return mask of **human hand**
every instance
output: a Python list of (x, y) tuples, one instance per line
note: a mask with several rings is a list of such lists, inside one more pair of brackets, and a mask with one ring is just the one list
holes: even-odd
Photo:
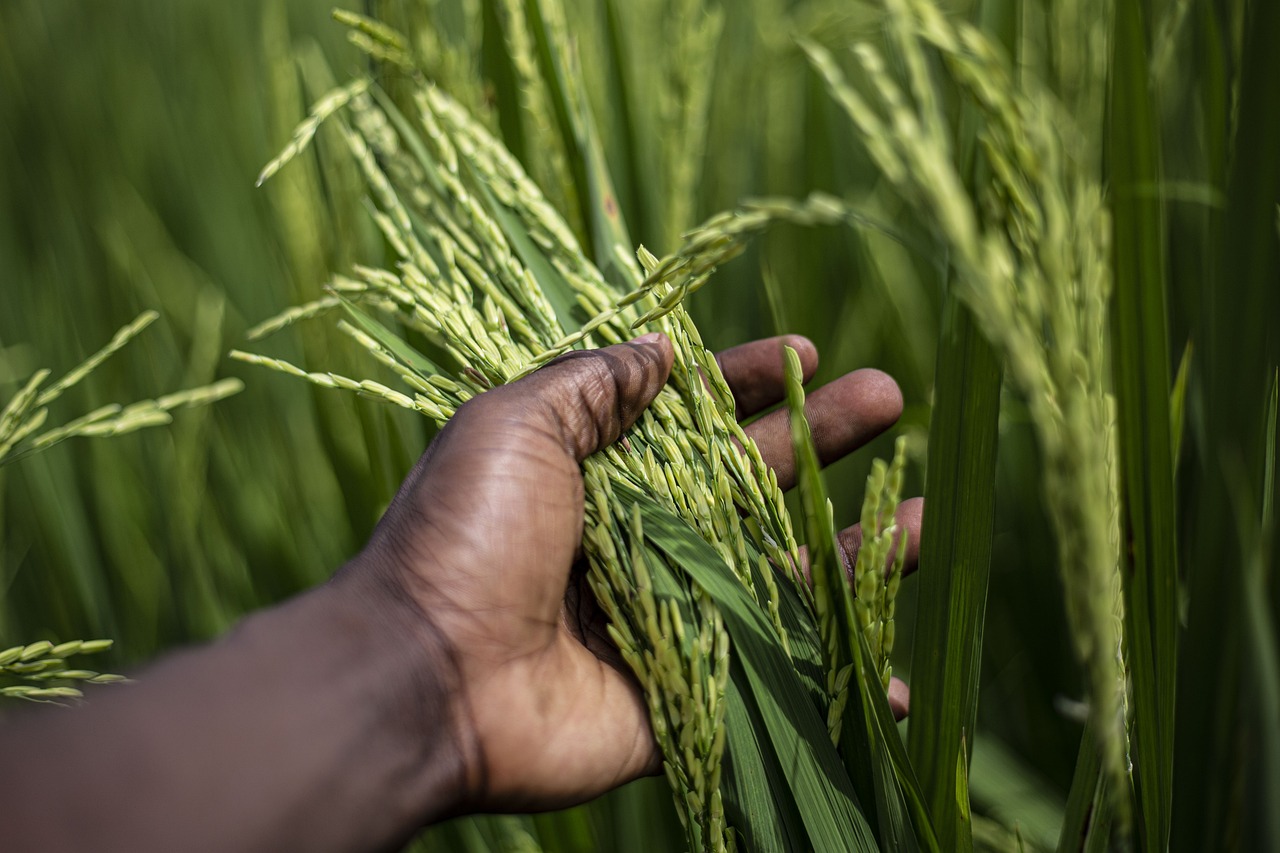
[[(402, 487), (367, 548), (347, 573), (386, 593), (410, 600), (423, 615), (423, 638), (442, 665), (450, 693), (452, 735), (462, 753), (459, 810), (526, 811), (559, 807), (589, 799), (637, 777), (658, 771), (661, 765), (641, 691), (604, 636), (603, 620), (573, 568), (582, 537), (584, 510), (580, 461), (616, 440), (639, 416), (665, 383), (674, 357), (667, 338), (651, 334), (624, 345), (566, 355), (517, 383), (484, 393), (462, 407), (432, 443)], [(834, 462), (888, 428), (901, 413), (901, 395), (890, 377), (863, 369), (822, 387), (807, 397), (806, 411), (822, 463)], [(816, 349), (802, 337), (757, 341), (722, 352), (718, 359), (743, 418), (779, 402), (784, 396), (782, 344), (798, 349), (807, 382), (818, 366)], [(795, 482), (787, 412), (769, 413), (746, 427), (785, 490)], [(907, 566), (914, 568), (922, 502), (903, 502), (897, 520), (908, 536)], [(838, 537), (848, 566), (852, 567), (862, 537), (856, 526)], [(895, 680), (889, 697), (899, 715), (906, 712), (906, 687)]]

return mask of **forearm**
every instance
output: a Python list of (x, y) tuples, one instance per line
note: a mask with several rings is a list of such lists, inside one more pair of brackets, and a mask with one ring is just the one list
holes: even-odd
[(249, 619), (217, 644), (173, 655), (140, 675), (136, 684), (97, 693), (86, 708), (33, 714), (0, 730), (0, 808), (7, 850), (375, 850), (402, 840), (417, 827), (457, 807), (463, 760), (447, 714), (450, 669), (410, 605), (347, 584), (326, 586)]

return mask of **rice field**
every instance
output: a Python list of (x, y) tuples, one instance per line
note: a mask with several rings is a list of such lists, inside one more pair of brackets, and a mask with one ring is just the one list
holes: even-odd
[[(591, 585), (649, 698), (668, 772), (564, 813), (462, 819), (424, 833), (421, 849), (569, 851), (695, 849), (1159, 850), (1280, 849), (1280, 669), (1274, 520), (1280, 258), (1280, 8), (1262, 0), (873, 0), (604, 0), (371, 0), (344, 13), (308, 0), (193, 6), (129, 0), (111, 6), (14, 0), (0, 9), (0, 649), (4, 697), (92, 700), (99, 683), (176, 644), (215, 637), (244, 614), (320, 581), (358, 549), (437, 425), (474, 394), (524, 374), (565, 350), (661, 329), (677, 344), (675, 379), (632, 436), (637, 452), (600, 454), (586, 464)], [(869, 366), (896, 377), (906, 408), (896, 427), (820, 476), (802, 417), (792, 419), (801, 488), (785, 498), (744, 442), (710, 352), (781, 331), (805, 334), (821, 352), (817, 383)], [(881, 575), (894, 530), (866, 538), (852, 590), (840, 582), (833, 532), (922, 493), (927, 507), (917, 576)], [(890, 671), (913, 687), (909, 722), (893, 725), (882, 693)], [(804, 543), (813, 557), (813, 592), (785, 572)], [(783, 720), (765, 708), (785, 695), (814, 703)], [(705, 674), (710, 698), (694, 709), (684, 696)], [(788, 396), (794, 413), (804, 396), (795, 364)]]

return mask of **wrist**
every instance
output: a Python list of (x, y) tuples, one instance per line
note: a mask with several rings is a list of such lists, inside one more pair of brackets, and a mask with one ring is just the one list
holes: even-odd
[(388, 765), (381, 777), (388, 810), (410, 830), (466, 812), (470, 799), (470, 768), (477, 766), (475, 740), (466, 724), (460, 673), (451, 644), (408, 593), (376, 566), (362, 564), (367, 559), (363, 554), (327, 584), (313, 592), (324, 612), (325, 636), (331, 641), (348, 645), (353, 654), (349, 665), (360, 670), (359, 677), (376, 722), (373, 734)]

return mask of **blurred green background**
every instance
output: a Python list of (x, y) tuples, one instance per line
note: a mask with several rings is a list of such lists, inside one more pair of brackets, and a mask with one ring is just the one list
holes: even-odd
[[(366, 61), (330, 17), (330, 0), (189, 2), (9, 0), (0, 6), (0, 400), (39, 366), (68, 369), (146, 307), (160, 310), (163, 320), (58, 404), (67, 417), (109, 401), (135, 399), (232, 375), (245, 379), (246, 391), (213, 407), (180, 413), (171, 427), (112, 439), (70, 442), (0, 470), (0, 646), (42, 638), (111, 637), (118, 642), (107, 667), (128, 668), (175, 644), (212, 638), (244, 614), (321, 581), (358, 549), (430, 434), (419, 417), (226, 360), (250, 326), (290, 305), (320, 296), (327, 277), (357, 262), (382, 263), (385, 249), (362, 208), (360, 181), (323, 131), (316, 156), (302, 157), (260, 190), (253, 182), (313, 100)], [(836, 46), (860, 36), (879, 38), (874, 14), (861, 3), (752, 0), (728, 5), (718, 55), (689, 62), (712, 81), (705, 141), (683, 150), (670, 138), (658, 96), (638, 92), (629, 130), (603, 101), (606, 82), (587, 78), (633, 236), (661, 255), (683, 228), (754, 193), (798, 196), (817, 188), (852, 197), (913, 236), (832, 102), (791, 38), (797, 32)], [(903, 431), (912, 436), (908, 493), (921, 492), (942, 284), (938, 263), (874, 232), (787, 229), (761, 240), (690, 302), (709, 345), (721, 347), (775, 332), (759, 280), (766, 265), (781, 283), (788, 329), (811, 337), (823, 355), (819, 382), (868, 365), (892, 373), (902, 388), (907, 411), (895, 431), (830, 470), (839, 524), (854, 522), (869, 464)], [(973, 789), (979, 810), (1011, 813), (1034, 838), (1052, 837), (1054, 814), (1070, 782), (1082, 728), (1072, 708), (1082, 689), (1064, 625), (1054, 545), (1042, 505), (1038, 453), (1021, 401), (1007, 392), (1002, 404), (997, 515)], [(646, 785), (562, 824), (541, 821), (565, 849), (651, 849), (665, 828), (635, 803), (663, 804), (662, 786)], [(1193, 203), (1170, 207), (1172, 233), (1194, 233), (1205, 189), (1194, 182), (1213, 150), (1180, 130), (1193, 88), (1174, 59), (1164, 102), (1170, 178), (1187, 180)], [(320, 320), (273, 337), (264, 350), (308, 367), (357, 376), (380, 375), (332, 326)], [(1053, 77), (1051, 5), (1031, 2), (1024, 18), (1027, 64)], [(498, 72), (469, 94), (505, 130), (513, 120), (511, 81)], [(682, 150), (694, 151), (695, 190), (681, 210), (664, 196), (662, 179)], [(577, 3), (572, 24), (587, 68), (603, 25), (595, 3)], [(1174, 286), (1171, 338), (1180, 349), (1195, 301)], [(633, 28), (637, 63), (681, 21)], [(910, 638), (913, 586), (905, 585), (898, 637)], [(489, 71), (502, 44), (488, 41), (477, 65)], [(898, 644), (899, 672), (910, 660), (909, 638)]]

